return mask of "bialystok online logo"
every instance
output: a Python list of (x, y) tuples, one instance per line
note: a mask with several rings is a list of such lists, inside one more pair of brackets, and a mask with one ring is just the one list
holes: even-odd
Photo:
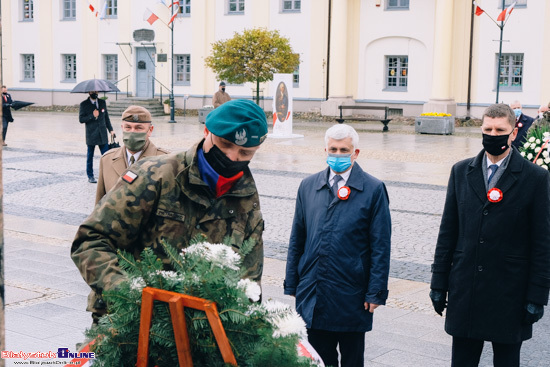
[(95, 352), (72, 352), (67, 348), (58, 348), (57, 352), (50, 351), (46, 352), (25, 352), (21, 351), (17, 352), (11, 351), (1, 351), (1, 359), (25, 359), (23, 360), (32, 359), (51, 359), (55, 358), (62, 359), (69, 359), (78, 358), (95, 359)]

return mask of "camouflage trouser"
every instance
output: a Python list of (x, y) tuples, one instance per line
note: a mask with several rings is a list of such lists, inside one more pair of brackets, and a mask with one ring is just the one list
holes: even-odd
[(106, 305), (101, 296), (96, 293), (93, 289), (88, 296), (88, 300), (87, 311), (92, 312), (92, 317), (93, 321), (92, 326), (97, 325), (100, 318), (107, 313)]

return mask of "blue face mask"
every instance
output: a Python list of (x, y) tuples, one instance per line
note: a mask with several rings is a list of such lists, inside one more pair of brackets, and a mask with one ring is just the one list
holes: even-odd
[(520, 109), (514, 109), (514, 112), (516, 119), (520, 117), (522, 113), (522, 110)]
[(329, 166), (334, 172), (339, 173), (346, 171), (351, 165), (352, 164), (351, 159), (351, 154), (339, 154), (329, 153), (326, 161)]

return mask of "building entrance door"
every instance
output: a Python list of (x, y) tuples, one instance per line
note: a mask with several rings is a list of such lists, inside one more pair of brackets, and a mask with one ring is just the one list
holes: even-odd
[(153, 60), (155, 49), (153, 48), (148, 48), (142, 47), (140, 48), (136, 48), (136, 97), (153, 98), (153, 84), (155, 73), (155, 68)]

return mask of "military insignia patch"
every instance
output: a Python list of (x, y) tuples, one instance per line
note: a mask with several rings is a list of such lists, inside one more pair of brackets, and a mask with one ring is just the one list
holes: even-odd
[(237, 131), (235, 134), (235, 141), (234, 139), (235, 144), (241, 146), (247, 143), (248, 139), (246, 134), (246, 130), (244, 128), (241, 132)]
[(127, 182), (131, 184), (138, 176), (138, 175), (130, 171), (127, 171), (123, 177), (122, 175), (122, 179)]

